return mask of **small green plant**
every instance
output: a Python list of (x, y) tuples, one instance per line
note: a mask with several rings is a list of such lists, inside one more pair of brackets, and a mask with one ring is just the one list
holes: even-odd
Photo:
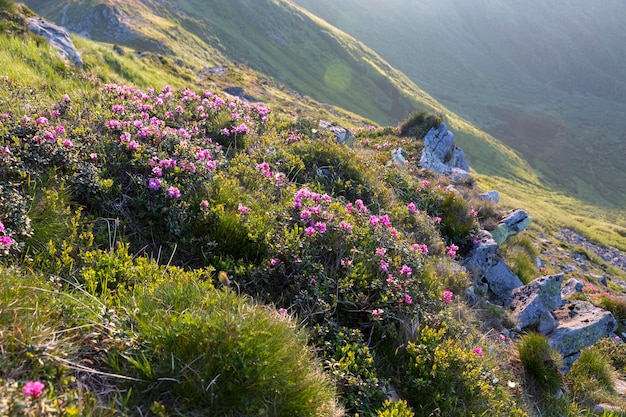
[(408, 406), (407, 402), (403, 400), (395, 401), (387, 400), (383, 403), (383, 407), (377, 411), (377, 417), (414, 417), (415, 415), (412, 409)]
[(532, 241), (528, 236), (522, 235), (517, 235), (509, 238), (501, 247), (501, 252), (504, 258), (511, 269), (520, 279), (525, 285), (537, 277), (538, 272), (535, 261), (538, 254), (536, 249)]
[(524, 367), (527, 381), (533, 384), (542, 395), (546, 396), (550, 396), (561, 389), (563, 380), (561, 372), (559, 370), (561, 359), (557, 352), (551, 347), (547, 338), (539, 334), (531, 333), (523, 337), (517, 346), (520, 360)]
[(431, 128), (437, 129), (443, 121), (443, 116), (440, 114), (433, 114), (422, 110), (411, 115), (400, 124), (400, 136), (409, 136), (418, 138), (422, 138)]
[(611, 367), (609, 359), (599, 350), (592, 347), (583, 350), (580, 357), (576, 361), (566, 376), (565, 380), (571, 389), (574, 400), (583, 405), (589, 407), (601, 402), (610, 402), (612, 394), (615, 394), (614, 382), (616, 377), (615, 370)]

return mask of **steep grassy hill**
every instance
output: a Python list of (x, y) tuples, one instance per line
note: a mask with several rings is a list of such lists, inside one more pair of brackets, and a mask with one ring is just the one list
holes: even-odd
[[(444, 0), (435, 2), (402, 0), (368, 1), (295, 0), (299, 4), (368, 45), (394, 66), (448, 107), (518, 151), (544, 179), (566, 193), (596, 205), (623, 210), (626, 205), (626, 186), (623, 161), (626, 156), (626, 119), (622, 116), (626, 110), (626, 52), (624, 39), (626, 16), (626, 5), (618, 0), (606, 1), (601, 7), (586, 1), (550, 1), (536, 0), (520, 2)], [(474, 151), (470, 148), (466, 150), (472, 158)]]

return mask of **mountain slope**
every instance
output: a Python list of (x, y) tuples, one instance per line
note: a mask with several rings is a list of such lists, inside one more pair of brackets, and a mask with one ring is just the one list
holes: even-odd
[(603, 3), (602, 7), (583, 1), (550, 1), (536, 0), (521, 2), (444, 0), (436, 2), (399, 0), (362, 2), (355, 0), (337, 2), (329, 0), (295, 0), (300, 4), (365, 43), (448, 107), (517, 150), (548, 181), (567, 193), (593, 204), (622, 209), (626, 206), (623, 160), (626, 156), (626, 121), (623, 116), (626, 111), (626, 46), (625, 37), (626, 7), (623, 2), (613, 0)]

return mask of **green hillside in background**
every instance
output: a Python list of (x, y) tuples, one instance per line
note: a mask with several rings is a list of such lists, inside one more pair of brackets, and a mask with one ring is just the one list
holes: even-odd
[[(295, 0), (301, 5), (366, 44), (450, 109), (499, 139), (522, 155), (545, 182), (570, 195), (592, 204), (623, 211), (626, 206), (626, 186), (624, 167), (626, 155), (626, 48), (626, 4), (617, 0), (603, 1), (602, 6), (586, 1), (553, 1), (533, 0), (517, 2), (445, 0), (439, 1), (377, 0), (367, 1)], [(476, 153), (470, 146), (465, 150), (471, 159)]]

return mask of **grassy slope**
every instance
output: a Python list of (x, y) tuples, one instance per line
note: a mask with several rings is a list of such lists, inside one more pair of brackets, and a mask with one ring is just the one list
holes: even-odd
[[(380, 122), (391, 124), (398, 111), (405, 113), (415, 108), (424, 107), (444, 113), (457, 138), (459, 145), (467, 152), (471, 167), (482, 177), (491, 178), (484, 183), (517, 198), (507, 200), (528, 209), (533, 216), (541, 218), (549, 201), (564, 201), (564, 196), (544, 198), (545, 189), (542, 180), (524, 160), (492, 136), (466, 122), (419, 88), (402, 73), (394, 69), (371, 50), (312, 15), (294, 7), (290, 2), (256, 2), (242, 0), (227, 4), (222, 0), (199, 6), (198, 1), (176, 1), (179, 8), (168, 12), (152, 2), (142, 2), (142, 20), (135, 26), (139, 30), (150, 27), (145, 37), (158, 38), (165, 49), (178, 52), (190, 68), (200, 68), (198, 56), (193, 55), (199, 48), (187, 48), (188, 39), (206, 40), (209, 55), (223, 63), (226, 59), (241, 61), (261, 70), (297, 90), (320, 100), (338, 105)], [(70, 24), (72, 16), (83, 16), (85, 12), (77, 2), (66, 9), (56, 2), (37, 2), (37, 10), (60, 21), (64, 18), (66, 23)], [(571, 200), (570, 206), (556, 211), (560, 223), (571, 222), (570, 215), (574, 213), (586, 217), (602, 217), (594, 206), (579, 210), (580, 203), (575, 200)], [(626, 248), (616, 231), (608, 231), (608, 238), (594, 232), (591, 237)], [(179, 23), (179, 30), (155, 34), (155, 29), (171, 27)], [(611, 216), (615, 223), (624, 225), (624, 218), (616, 213)], [(592, 230), (601, 230), (603, 226), (594, 224)], [(195, 35), (191, 36), (185, 28), (194, 31)], [(511, 184), (525, 185), (511, 189)], [(145, 21), (158, 23), (146, 25)], [(169, 18), (170, 25), (164, 24)]]
[[(514, 148), (551, 183), (570, 194), (607, 208), (623, 208), (626, 201), (622, 159), (626, 153), (623, 131), (626, 123), (621, 115), (625, 110), (625, 53), (622, 38), (626, 9), (621, 2), (610, 1), (600, 9), (587, 2), (542, 2), (511, 3), (480, 1), (471, 3), (453, 0), (434, 2), (395, 0), (389, 2), (371, 1), (364, 7), (361, 1), (295, 0), (300, 4), (368, 45), (447, 106)], [(472, 157), (476, 154), (469, 148), (468, 154)]]

